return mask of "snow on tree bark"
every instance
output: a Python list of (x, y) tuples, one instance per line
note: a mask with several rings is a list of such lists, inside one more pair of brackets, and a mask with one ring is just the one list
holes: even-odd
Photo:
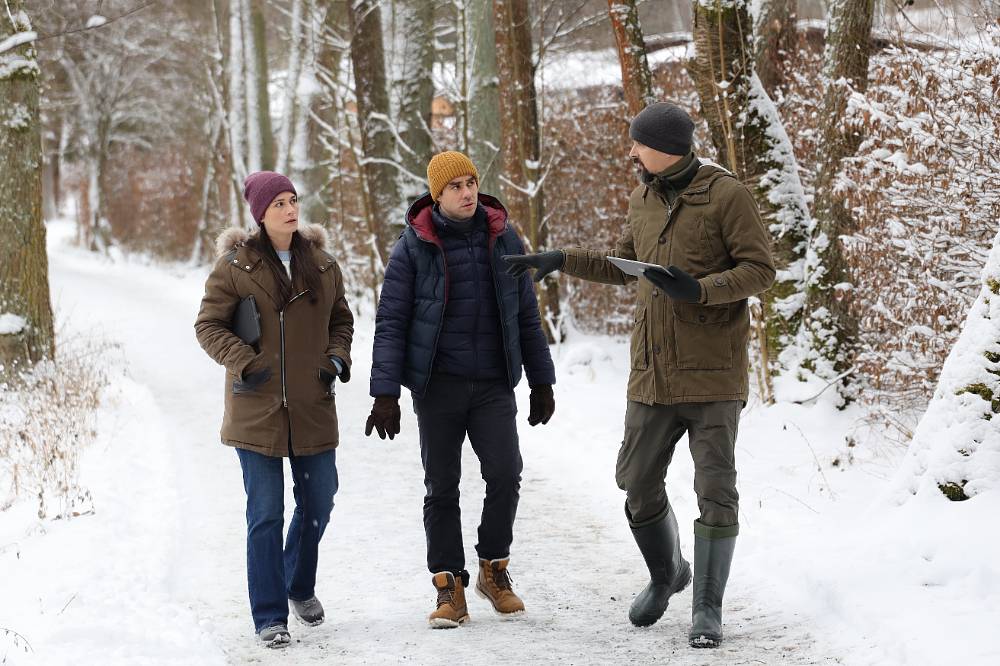
[(615, 35), (619, 60), (621, 66), (624, 94), (630, 116), (635, 116), (649, 104), (655, 101), (652, 86), (652, 78), (648, 62), (645, 44), (635, 0), (608, 0), (610, 21)]
[(234, 226), (253, 224), (245, 215), (241, 193), (243, 181), (250, 171), (246, 151), (248, 150), (246, 104), (246, 72), (244, 51), (243, 22), (244, 0), (229, 0), (229, 41), (228, 58), (226, 65), (228, 72), (228, 88), (226, 92), (226, 103), (228, 111), (228, 124), (230, 143), (230, 159), (233, 183), (233, 198), (236, 205), (232, 206)]
[(469, 7), (468, 14), (471, 27), (472, 65), (469, 108), (470, 143), (469, 147), (470, 155), (480, 174), (480, 189), (485, 192), (495, 194), (500, 192), (499, 173), (502, 167), (501, 139), (496, 47), (492, 0), (466, 0)]
[(343, 128), (340, 121), (341, 107), (336, 89), (341, 83), (342, 48), (334, 27), (348, 24), (347, 5), (341, 0), (311, 0), (308, 29), (310, 33), (311, 52), (314, 56), (305, 67), (305, 76), (312, 78), (309, 85), (314, 88), (309, 100), (308, 109), (303, 110), (302, 116), (305, 121), (305, 163), (302, 167), (302, 177), (305, 191), (302, 204), (306, 220), (327, 225), (331, 217), (331, 208), (338, 206), (335, 202), (337, 191), (342, 193), (343, 181), (335, 191), (334, 182), (342, 148), (339, 135)]
[(780, 368), (797, 368), (804, 353), (795, 343), (801, 326), (804, 284), (804, 266), (807, 253), (811, 221), (793, 150), (775, 106), (765, 91), (755, 71), (752, 55), (753, 33), (745, 0), (696, 0), (693, 6), (693, 37), (696, 55), (688, 64), (688, 69), (699, 95), (702, 115), (706, 120), (721, 163), (733, 172), (753, 191), (774, 240), (774, 252), (778, 273), (775, 286), (760, 298), (760, 306), (754, 308), (754, 340), (759, 387), (765, 400), (774, 399), (771, 378)]
[(434, 4), (425, 0), (402, 0), (397, 3), (397, 19), (403, 32), (402, 47), (402, 60), (394, 74), (396, 91), (399, 96), (398, 115), (399, 155), (407, 176), (403, 181), (403, 187), (406, 198), (417, 196), (426, 190), (426, 166), (432, 155), (433, 144), (430, 132), (434, 86), (432, 78), (435, 57), (434, 18)]
[(381, 13), (377, 0), (358, 0), (351, 5), (349, 15), (352, 38), (351, 47), (358, 120), (361, 131), (362, 167), (365, 183), (366, 218), (377, 258), (384, 266), (395, 237), (392, 228), (398, 229), (402, 223), (402, 214), (393, 137), (388, 121), (390, 111), (385, 69)]
[[(35, 46), (29, 41), (0, 51), (0, 165), (0, 224), (4, 231), (0, 247), (0, 320), (7, 322), (0, 326), (0, 376), (54, 354), (54, 342), (44, 225), (42, 219), (42, 149), (39, 114), (40, 74)], [(6, 0), (7, 11), (0, 13), (0, 42), (32, 29), (22, 0)]]
[[(853, 92), (864, 93), (868, 86), (874, 0), (836, 0), (830, 3), (825, 56), (822, 153), (816, 181), (814, 210), (816, 222), (815, 250), (808, 266), (807, 305), (807, 327), (813, 334), (812, 348), (818, 350), (823, 357), (817, 361), (829, 363), (837, 375), (850, 373), (856, 352), (857, 322), (850, 312), (851, 278), (841, 238), (852, 231), (852, 214), (845, 204), (845, 188), (850, 186), (840, 178), (843, 160), (854, 155), (863, 138), (858, 124), (851, 121), (848, 102)], [(851, 393), (846, 381), (842, 390), (847, 396)]]
[(243, 80), (241, 86), (244, 95), (239, 100), (245, 110), (246, 144), (246, 156), (247, 172), (252, 173), (261, 170), (262, 164), (259, 110), (257, 95), (258, 76), (257, 71), (257, 60), (254, 53), (253, 22), (249, 0), (232, 0), (234, 5), (238, 5), (241, 24), (240, 48), (243, 73)]
[(308, 107), (308, 99), (303, 99), (298, 87), (302, 76), (303, 49), (305, 21), (302, 10), (303, 0), (292, 0), (290, 21), (291, 25), (288, 62), (284, 94), (284, 104), (281, 116), (278, 141), (276, 147), (277, 156), (275, 160), (275, 168), (278, 172), (288, 174), (291, 161), (291, 155), (295, 141), (300, 106)]

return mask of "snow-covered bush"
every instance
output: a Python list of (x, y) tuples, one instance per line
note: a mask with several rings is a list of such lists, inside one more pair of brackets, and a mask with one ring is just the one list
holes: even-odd
[(959, 337), (944, 364), (938, 385), (930, 404), (919, 424), (898, 478), (897, 484), (901, 497), (937, 488), (951, 500), (965, 500), (987, 490), (1000, 489), (1000, 419), (994, 418), (1000, 411), (1000, 234), (997, 234), (981, 278), (979, 295), (968, 314)]
[(993, 25), (981, 41), (966, 41), (960, 48), (944, 51), (891, 50), (875, 58), (871, 86), (866, 96), (855, 96), (849, 104), (867, 139), (845, 169), (843, 181), (858, 227), (848, 240), (848, 258), (854, 278), (853, 306), (860, 325), (860, 351), (856, 364), (868, 398), (881, 404), (889, 413), (922, 408), (934, 388), (945, 357), (959, 336), (962, 321), (979, 289), (979, 276), (1000, 218), (1000, 52), (1000, 29)]
[(108, 385), (108, 344), (94, 341), (69, 340), (58, 346), (55, 360), (46, 360), (5, 380), (0, 386), (0, 488), (6, 488), (6, 496), (0, 496), (0, 510), (7, 509), (20, 499), (31, 497), (37, 499), (39, 518), (69, 518), (92, 510), (90, 492), (79, 484), (79, 462), (82, 451), (94, 440), (96, 411), (104, 388)]

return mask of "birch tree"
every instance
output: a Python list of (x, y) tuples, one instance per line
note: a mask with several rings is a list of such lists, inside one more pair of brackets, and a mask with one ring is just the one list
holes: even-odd
[(42, 149), (39, 112), (39, 87), (40, 73), (33, 41), (36, 36), (22, 0), (5, 0), (6, 11), (0, 13), (0, 165), (0, 226), (4, 231), (0, 246), (0, 376), (54, 354), (54, 336), (49, 291), (45, 231), (42, 219)]
[[(503, 173), (500, 178), (505, 199), (514, 223), (523, 229), (529, 252), (537, 252), (546, 249), (548, 231), (544, 213), (543, 188), (545, 175), (542, 169), (540, 149), (540, 131), (535, 84), (535, 66), (532, 59), (531, 21), (527, 0), (494, 0), (494, 13), (499, 87), (506, 93), (500, 96), (500, 111), (504, 164)], [(539, 304), (546, 333), (550, 341), (562, 338), (558, 282), (548, 275), (539, 286)]]
[(753, 191), (775, 241), (774, 248), (778, 274), (775, 286), (752, 306), (755, 323), (754, 336), (758, 359), (758, 385), (765, 400), (773, 400), (771, 376), (778, 368), (778, 354), (788, 350), (781, 360), (782, 366), (811, 371), (800, 344), (796, 344), (802, 322), (805, 264), (811, 223), (797, 164), (791, 145), (774, 105), (764, 89), (755, 71), (753, 53), (753, 33), (746, 0), (696, 0), (693, 7), (693, 35), (696, 55), (687, 66), (699, 95), (702, 115), (707, 122), (722, 165), (734, 173)]
[(224, 35), (221, 29), (219, 0), (214, 0), (213, 7), (218, 25), (219, 52), (226, 54), (224, 65), (227, 74), (226, 83), (222, 91), (226, 115), (226, 123), (228, 130), (229, 159), (231, 183), (230, 195), (231, 225), (238, 226), (251, 223), (246, 215), (242, 191), (242, 184), (249, 171), (247, 152), (246, 77), (243, 30), (244, 0), (228, 0), (228, 34)]
[(649, 104), (655, 101), (652, 86), (652, 76), (649, 68), (645, 44), (635, 0), (608, 0), (609, 14), (616, 40), (625, 98), (630, 116), (635, 116)]
[(863, 93), (867, 90), (874, 0), (835, 0), (830, 3), (824, 68), (823, 149), (816, 181), (815, 212), (817, 227), (814, 258), (810, 271), (808, 290), (809, 326), (824, 361), (831, 364), (838, 375), (851, 373), (858, 327), (849, 310), (851, 279), (841, 238), (852, 231), (852, 214), (845, 204), (845, 194), (850, 185), (840, 177), (843, 161), (855, 153), (862, 140), (859, 124), (851, 121), (847, 103), (853, 93)]

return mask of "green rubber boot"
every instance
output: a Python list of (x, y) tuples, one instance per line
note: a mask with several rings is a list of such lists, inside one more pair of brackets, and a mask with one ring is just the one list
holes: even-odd
[(657, 622), (666, 610), (670, 596), (684, 589), (691, 582), (691, 571), (689, 563), (681, 556), (678, 526), (673, 511), (669, 509), (662, 517), (649, 524), (632, 528), (634, 538), (644, 558), (650, 573), (650, 581), (633, 602), (629, 611), (629, 620), (636, 626), (648, 626)]
[(722, 527), (711, 527), (695, 521), (694, 577), (692, 609), (692, 627), (688, 637), (690, 645), (697, 648), (718, 647), (722, 641), (722, 604), (735, 546), (738, 525)]

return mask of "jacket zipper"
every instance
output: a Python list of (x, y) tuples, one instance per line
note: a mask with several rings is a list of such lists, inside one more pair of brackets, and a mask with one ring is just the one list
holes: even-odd
[(480, 313), (480, 302), (478, 266), (476, 264), (471, 234), (466, 237), (468, 246), (469, 258), (473, 270), (475, 297), (475, 314), (473, 322), (474, 329), (473, 334), (473, 346), (474, 362), (473, 366), (474, 374), (474, 379), (478, 379), (478, 328)]
[(433, 371), (433, 366), (439, 340), (444, 321), (448, 298), (448, 270), (446, 258), (446, 254), (443, 247), (431, 241), (421, 238), (418, 233), (414, 235), (423, 242), (429, 243), (438, 249), (441, 253), (444, 279), (445, 296), (440, 318), (438, 324), (433, 348), (431, 352), (431, 358), (427, 376), (424, 384), (422, 393), (425, 394)]
[[(505, 368), (508, 380), (508, 386), (513, 390), (513, 382), (509, 352), (509, 347), (502, 306), (502, 296), (495, 269), (493, 262), (493, 256), (496, 245), (496, 239), (488, 242), (488, 261), (490, 269), (497, 301), (498, 317), (500, 321), (500, 329), (505, 362)], [(520, 304), (519, 301), (519, 286), (518, 289), (518, 308)]]
[(285, 311), (290, 305), (294, 301), (308, 292), (308, 289), (296, 295), (288, 301), (284, 307), (279, 311), (280, 345), (280, 365), (281, 377), (282, 399), (282, 404), (284, 408), (288, 408), (287, 396), (286, 373), (286, 361), (285, 356), (286, 352), (285, 337), (284, 315)]

